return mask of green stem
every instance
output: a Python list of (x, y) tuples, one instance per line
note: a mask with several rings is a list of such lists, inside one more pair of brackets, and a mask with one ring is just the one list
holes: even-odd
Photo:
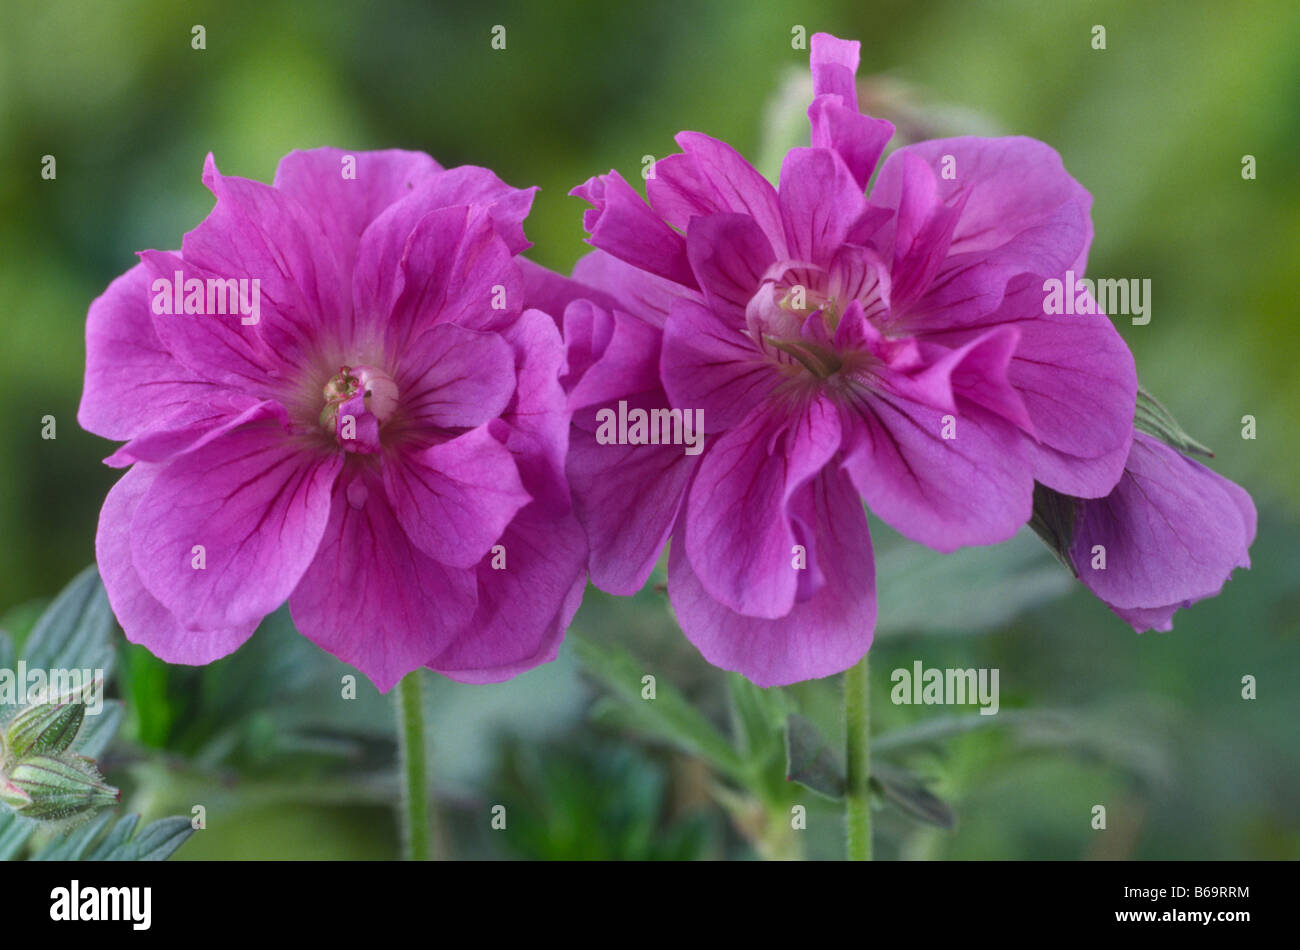
[(406, 675), (398, 685), (397, 704), (402, 781), (402, 828), (404, 856), (407, 860), (423, 861), (431, 859), (431, 832), (430, 795), (422, 700), (421, 671), (417, 670)]
[(845, 796), (846, 836), (846, 856), (848, 860), (871, 860), (870, 769), (870, 725), (868, 656), (864, 655), (860, 662), (845, 672), (843, 686), (844, 692), (847, 786)]

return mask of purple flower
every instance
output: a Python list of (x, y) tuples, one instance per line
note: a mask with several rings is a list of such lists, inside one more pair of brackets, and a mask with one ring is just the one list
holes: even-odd
[(210, 156), (202, 179), (218, 198), (212, 213), (183, 239), (181, 252), (147, 251), (89, 307), (82, 427), (126, 443), (108, 461), (131, 469), (108, 494), (95, 547), (108, 596), (127, 636), (169, 662), (203, 664), (232, 652), (287, 598), (297, 627), (316, 644), (363, 671), (384, 691), (420, 665), (470, 683), (501, 680), (553, 658), (585, 585), (586, 540), (571, 513), (563, 470), (570, 421), (559, 379), (564, 349), (553, 318), (527, 304), (563, 305), (566, 282), (515, 256), (529, 246), (522, 229), (534, 191), (511, 188), (485, 168), (442, 168), (425, 154), (399, 151), (356, 153), (319, 149), (286, 155), (271, 185), (219, 174)]
[[(656, 162), (644, 203), (617, 172), (595, 178), (573, 191), (592, 205), (584, 221), (597, 252), (581, 261), (573, 277), (593, 288), (589, 302), (571, 304), (564, 315), (574, 427), (568, 468), (577, 512), (589, 536), (593, 582), (616, 594), (642, 585), (670, 534), (669, 593), (682, 629), (710, 661), (767, 686), (829, 675), (858, 661), (870, 644), (875, 615), (874, 567), (863, 502), (904, 536), (942, 551), (1005, 540), (1030, 518), (1035, 480), (1075, 497), (1104, 497), (1120, 478), (1132, 439), (1136, 381), (1132, 356), (1105, 315), (1045, 315), (1044, 281), (1084, 271), (1091, 238), (1090, 197), (1046, 145), (1026, 138), (938, 140), (899, 148), (882, 164), (869, 200), (863, 193), (894, 127), (858, 112), (855, 84), (859, 45), (819, 33), (812, 44), (811, 147), (790, 150), (775, 189), (728, 145), (695, 132), (677, 136), (682, 152)], [(624, 415), (640, 408), (667, 432), (678, 414), (702, 410), (707, 443), (702, 455), (687, 455), (680, 445), (612, 444), (599, 425), (616, 405)]]
[(1250, 567), (1248, 550), (1256, 534), (1256, 511), (1250, 496), (1242, 488), (1149, 435), (1139, 432), (1135, 436), (1122, 478), (1107, 497), (1079, 502), (1069, 556), (1081, 581), (1135, 630), (1170, 630), (1175, 611), (1218, 594), (1236, 567)]

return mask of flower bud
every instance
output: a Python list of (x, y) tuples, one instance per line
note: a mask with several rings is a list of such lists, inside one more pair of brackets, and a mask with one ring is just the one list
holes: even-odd
[(4, 730), (4, 745), (8, 758), (20, 759), (30, 753), (45, 754), (57, 754), (67, 750), (75, 739), (84, 720), (87, 700), (102, 686), (101, 680), (95, 680), (76, 690), (71, 690), (49, 701), (33, 703), (17, 714)]
[(78, 756), (60, 758), (43, 755), (30, 755), (10, 769), (7, 781), (0, 779), (0, 799), (20, 815), (38, 820), (55, 821), (76, 817), (115, 803), (120, 799), (120, 791), (105, 784), (91, 760)]

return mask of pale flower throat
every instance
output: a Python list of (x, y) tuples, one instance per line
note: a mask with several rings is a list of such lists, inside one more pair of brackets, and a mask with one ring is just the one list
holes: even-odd
[(332, 437), (335, 433), (340, 407), (359, 392), (363, 392), (365, 409), (373, 415), (381, 426), (393, 416), (398, 404), (398, 390), (393, 378), (383, 371), (371, 366), (344, 366), (325, 385), (322, 392), (325, 403), (319, 417), (320, 424)]

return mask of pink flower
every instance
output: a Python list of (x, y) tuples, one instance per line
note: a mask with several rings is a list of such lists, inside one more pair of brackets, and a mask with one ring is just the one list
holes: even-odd
[[(573, 276), (594, 290), (564, 314), (574, 426), (568, 467), (577, 513), (589, 536), (593, 582), (617, 594), (642, 585), (670, 534), (669, 593), (681, 627), (709, 661), (767, 686), (828, 675), (852, 666), (869, 647), (876, 610), (871, 546), (862, 502), (905, 536), (942, 551), (1007, 540), (1030, 518), (1035, 480), (1076, 497), (1104, 497), (1120, 478), (1132, 439), (1136, 381), (1133, 358), (1105, 315), (1045, 315), (1044, 280), (1084, 272), (1091, 236), (1090, 197), (1047, 146), (1028, 138), (940, 140), (899, 148), (883, 163), (869, 199), (863, 191), (894, 128), (858, 112), (855, 84), (859, 45), (819, 33), (812, 44), (811, 147), (790, 150), (775, 189), (727, 144), (690, 131), (676, 137), (682, 152), (656, 162), (646, 204), (616, 172), (592, 179), (573, 192), (592, 203), (584, 221), (598, 252), (581, 261)], [(620, 401), (632, 409), (702, 413), (708, 444), (698, 457), (675, 445), (607, 445), (598, 423)]]
[(89, 308), (82, 426), (109, 439), (127, 440), (108, 463), (131, 467), (105, 500), (95, 547), (108, 596), (127, 636), (169, 662), (203, 664), (232, 652), (287, 598), (297, 628), (323, 648), (365, 672), (382, 691), (421, 665), (470, 683), (501, 680), (553, 658), (584, 589), (586, 544), (570, 509), (563, 469), (569, 419), (559, 382), (563, 348), (554, 320), (528, 303), (563, 301), (564, 281), (515, 256), (529, 246), (522, 229), (534, 192), (508, 186), (481, 167), (443, 168), (421, 152), (316, 150), (286, 155), (271, 185), (219, 174), (210, 156), (202, 178), (218, 199), (212, 214), (184, 237), (180, 253), (148, 251)]
[(1250, 567), (1248, 550), (1256, 534), (1256, 511), (1250, 496), (1242, 488), (1149, 435), (1139, 432), (1135, 436), (1123, 476), (1107, 497), (1077, 503), (1070, 558), (1081, 581), (1135, 630), (1171, 630), (1173, 614), (1179, 609), (1218, 594), (1236, 567)]

